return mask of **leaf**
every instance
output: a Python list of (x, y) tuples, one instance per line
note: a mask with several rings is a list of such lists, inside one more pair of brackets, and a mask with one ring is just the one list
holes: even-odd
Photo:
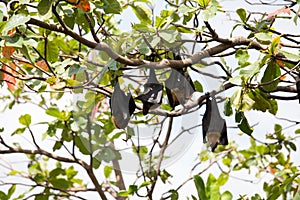
[(27, 114), (23, 115), (22, 114), (19, 118), (19, 122), (23, 125), (27, 127), (29, 127), (31, 123), (31, 115)]
[[(262, 84), (266, 84), (262, 86), (265, 91), (269, 92), (274, 91), (277, 87), (277, 86), (280, 81), (281, 80), (277, 78), (281, 76), (280, 68), (279, 65), (275, 62), (274, 61), (270, 61), (268, 64), (268, 65), (261, 80)], [(276, 79), (278, 80), (275, 80)]]
[(111, 173), (113, 169), (111, 166), (105, 166), (104, 169), (104, 174), (106, 178), (109, 178)]
[(7, 195), (7, 199), (10, 199), (14, 192), (15, 192), (16, 186), (14, 183), (9, 189)]
[(224, 112), (225, 116), (229, 116), (233, 114), (231, 103), (230, 98), (226, 98), (224, 105)]
[(202, 200), (208, 200), (205, 189), (205, 186), (203, 180), (199, 175), (195, 175), (194, 178), (194, 183), (196, 187), (198, 195), (198, 198)]
[(40, 15), (46, 15), (49, 11), (52, 5), (52, 1), (50, 0), (41, 0), (38, 5), (38, 11)]
[(196, 91), (201, 92), (203, 92), (203, 87), (201, 83), (197, 80), (195, 81), (194, 82), (194, 86)]
[(233, 195), (228, 191), (224, 191), (226, 192), (222, 193), (221, 198), (221, 200), (232, 200), (233, 199)]
[[(2, 65), (2, 70), (4, 71), (0, 74), (2, 74), (2, 80), (5, 81), (6, 81), (8, 88), (12, 91), (14, 91), (16, 87), (16, 85), (15, 87), (17, 81), (15, 80), (17, 79), (9, 74), (7, 74), (9, 73), (11, 73), (12, 75), (13, 71), (13, 70), (6, 65)], [(7, 73), (6, 72), (7, 72), (9, 72)]]
[(47, 114), (51, 116), (56, 117), (58, 120), (63, 121), (67, 121), (70, 117), (71, 116), (70, 112), (65, 111), (61, 111), (57, 108), (51, 107), (52, 108), (48, 108), (46, 111), (46, 115)]
[(151, 19), (152, 13), (150, 9), (151, 8), (149, 8), (143, 4), (132, 4), (131, 6), (133, 10), (133, 11), (137, 17), (142, 23), (151, 24)]
[(15, 14), (17, 15), (13, 15), (9, 20), (5, 26), (2, 31), (2, 34), (6, 35), (10, 30), (21, 25), (23, 25), (30, 20), (30, 16), (29, 16), (22, 14)]
[(295, 134), (300, 134), (300, 129), (296, 129), (298, 130), (295, 130)]
[(249, 55), (247, 50), (238, 49), (236, 52), (235, 57), (238, 61), (238, 64), (242, 67), (244, 67), (250, 64), (251, 63), (247, 62), (250, 57), (250, 55)]
[(45, 71), (49, 71), (49, 69), (47, 63), (43, 60), (39, 60), (41, 61), (37, 61), (36, 64), (36, 65)]
[(198, 0), (199, 5), (203, 8), (206, 8), (210, 2), (210, 0)]
[(127, 191), (126, 190), (122, 190), (118, 192), (118, 196), (123, 197), (127, 197), (129, 195)]
[(128, 189), (128, 194), (130, 195), (134, 195), (134, 192), (135, 194), (138, 190), (138, 186), (136, 185), (130, 185)]
[(76, 6), (76, 7), (81, 9), (85, 12), (91, 11), (90, 10), (90, 2), (89, 4), (88, 0), (80, 0), (80, 1)]
[(4, 58), (10, 59), (11, 55), (13, 54), (15, 50), (14, 47), (10, 46), (6, 46), (2, 47), (2, 54)]
[(59, 178), (55, 179), (57, 178), (53, 179), (50, 179), (49, 181), (53, 186), (53, 187), (61, 189), (68, 189), (69, 187), (69, 183), (70, 185), (69, 181), (65, 180), (67, 179)]
[(255, 37), (258, 41), (268, 42), (271, 42), (272, 38), (272, 35), (271, 35), (267, 33), (263, 33), (259, 32), (261, 33), (257, 33), (256, 32)]
[(171, 200), (178, 200), (179, 198), (179, 196), (178, 191), (174, 190), (169, 190), (170, 193), (171, 191)]
[(104, 3), (104, 7), (103, 5), (102, 7), (106, 14), (112, 13), (113, 14), (120, 14), (122, 12), (122, 8), (118, 0), (103, 0), (102, 2)]
[(270, 47), (270, 51), (272, 55), (278, 54), (277, 53), (277, 48), (280, 42), (281, 37), (279, 36), (275, 38), (274, 38), (271, 43)]
[(56, 62), (58, 59), (59, 49), (57, 43), (53, 41), (48, 41), (47, 43), (46, 52), (47, 50), (47, 55), (45, 55), (45, 50), (44, 52), (45, 48), (45, 43), (44, 41), (40, 41), (38, 44), (37, 48), (40, 53), (49, 61), (52, 62)]
[(245, 9), (241, 8), (238, 8), (240, 9), (236, 10), (236, 12), (239, 16), (242, 21), (242, 22), (246, 22), (246, 16), (247, 18)]
[(175, 42), (178, 35), (178, 32), (175, 30), (163, 30), (159, 32), (159, 36), (167, 42), (169, 43), (173, 43)]
[(244, 117), (243, 118), (241, 122), (238, 126), (240, 129), (242, 131), (248, 135), (251, 135), (253, 131), (253, 127), (252, 129), (249, 124), (247, 119)]

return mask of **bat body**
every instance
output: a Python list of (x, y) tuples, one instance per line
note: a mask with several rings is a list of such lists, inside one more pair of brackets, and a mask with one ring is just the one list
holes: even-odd
[(134, 111), (136, 107), (134, 100), (131, 94), (129, 93), (126, 94), (125, 92), (121, 90), (119, 83), (117, 82), (111, 97), (110, 104), (112, 116), (112, 120), (116, 128), (123, 129), (128, 125), (130, 118)]
[(145, 85), (144, 86), (144, 92), (135, 98), (141, 100), (143, 103), (143, 113), (144, 115), (148, 114), (149, 110), (149, 109), (154, 108), (161, 104), (162, 100), (163, 92), (163, 85), (159, 83), (157, 79), (155, 74), (154, 69), (150, 69), (150, 73), (149, 78)]
[(226, 145), (228, 144), (227, 131), (226, 122), (220, 115), (219, 110), (217, 106), (216, 100), (213, 94), (210, 100), (209, 96), (207, 97), (206, 102), (206, 110), (202, 119), (203, 143), (207, 143), (208, 142), (210, 146), (212, 151), (214, 152), (218, 144)]
[(174, 109), (176, 106), (182, 104), (183, 106), (186, 102), (191, 96), (195, 90), (192, 80), (189, 75), (185, 70), (181, 69), (170, 69), (172, 70), (169, 78), (165, 81), (166, 91), (170, 106)]

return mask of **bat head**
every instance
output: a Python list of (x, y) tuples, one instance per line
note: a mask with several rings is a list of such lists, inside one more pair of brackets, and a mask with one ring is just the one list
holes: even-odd
[(219, 132), (209, 132), (206, 134), (207, 140), (211, 148), (212, 152), (214, 152), (214, 151), (219, 143), (220, 143), (221, 135), (221, 133)]

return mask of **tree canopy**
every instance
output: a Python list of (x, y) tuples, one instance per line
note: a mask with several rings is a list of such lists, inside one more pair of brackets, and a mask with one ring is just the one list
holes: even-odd
[[(300, 199), (299, 181), (300, 167), (299, 155), (300, 113), (300, 37), (299, 32), (300, 0), (251, 1), (191, 0), (167, 0), (163, 1), (139, 0), (12, 0), (0, 0), (0, 74), (2, 121), (0, 125), (0, 146), (1, 162), (0, 199), (89, 199), (93, 198), (108, 199), (255, 199)], [(228, 189), (229, 180), (234, 180), (237, 187), (246, 183), (258, 184), (263, 192), (246, 193)], [(183, 158), (194, 159), (191, 165), (184, 163), (184, 169), (169, 170)], [(12, 110), (19, 123), (11, 125), (12, 119), (6, 114)], [(191, 155), (184, 154), (194, 143), (198, 148)], [(244, 177), (235, 177), (238, 172), (245, 173)]]

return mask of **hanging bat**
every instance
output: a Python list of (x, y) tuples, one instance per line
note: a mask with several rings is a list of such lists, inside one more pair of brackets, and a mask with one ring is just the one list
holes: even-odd
[(192, 80), (189, 75), (186, 71), (186, 69), (171, 69), (171, 73), (169, 77), (165, 82), (166, 90), (170, 106), (174, 109), (176, 106), (182, 104), (183, 106), (186, 102), (191, 96), (195, 90), (194, 84), (193, 84)]
[(143, 115), (147, 115), (149, 110), (149, 109), (154, 108), (159, 105), (160, 105), (162, 101), (163, 85), (159, 83), (156, 77), (154, 69), (150, 69), (150, 73), (149, 78), (145, 85), (144, 86), (144, 92), (135, 98), (141, 100), (143, 103)]
[(219, 111), (214, 94), (212, 92), (211, 97), (211, 101), (210, 99), (208, 94), (207, 93), (206, 106), (206, 110), (202, 119), (203, 143), (207, 143), (208, 142), (213, 153), (218, 144), (227, 145), (228, 145), (227, 131), (226, 122), (220, 115)]
[(116, 128), (123, 129), (128, 125), (130, 118), (134, 111), (136, 107), (134, 100), (131, 94), (129, 93), (125, 94), (125, 92), (121, 90), (119, 83), (117, 82), (111, 97), (110, 104), (112, 116), (112, 120)]

